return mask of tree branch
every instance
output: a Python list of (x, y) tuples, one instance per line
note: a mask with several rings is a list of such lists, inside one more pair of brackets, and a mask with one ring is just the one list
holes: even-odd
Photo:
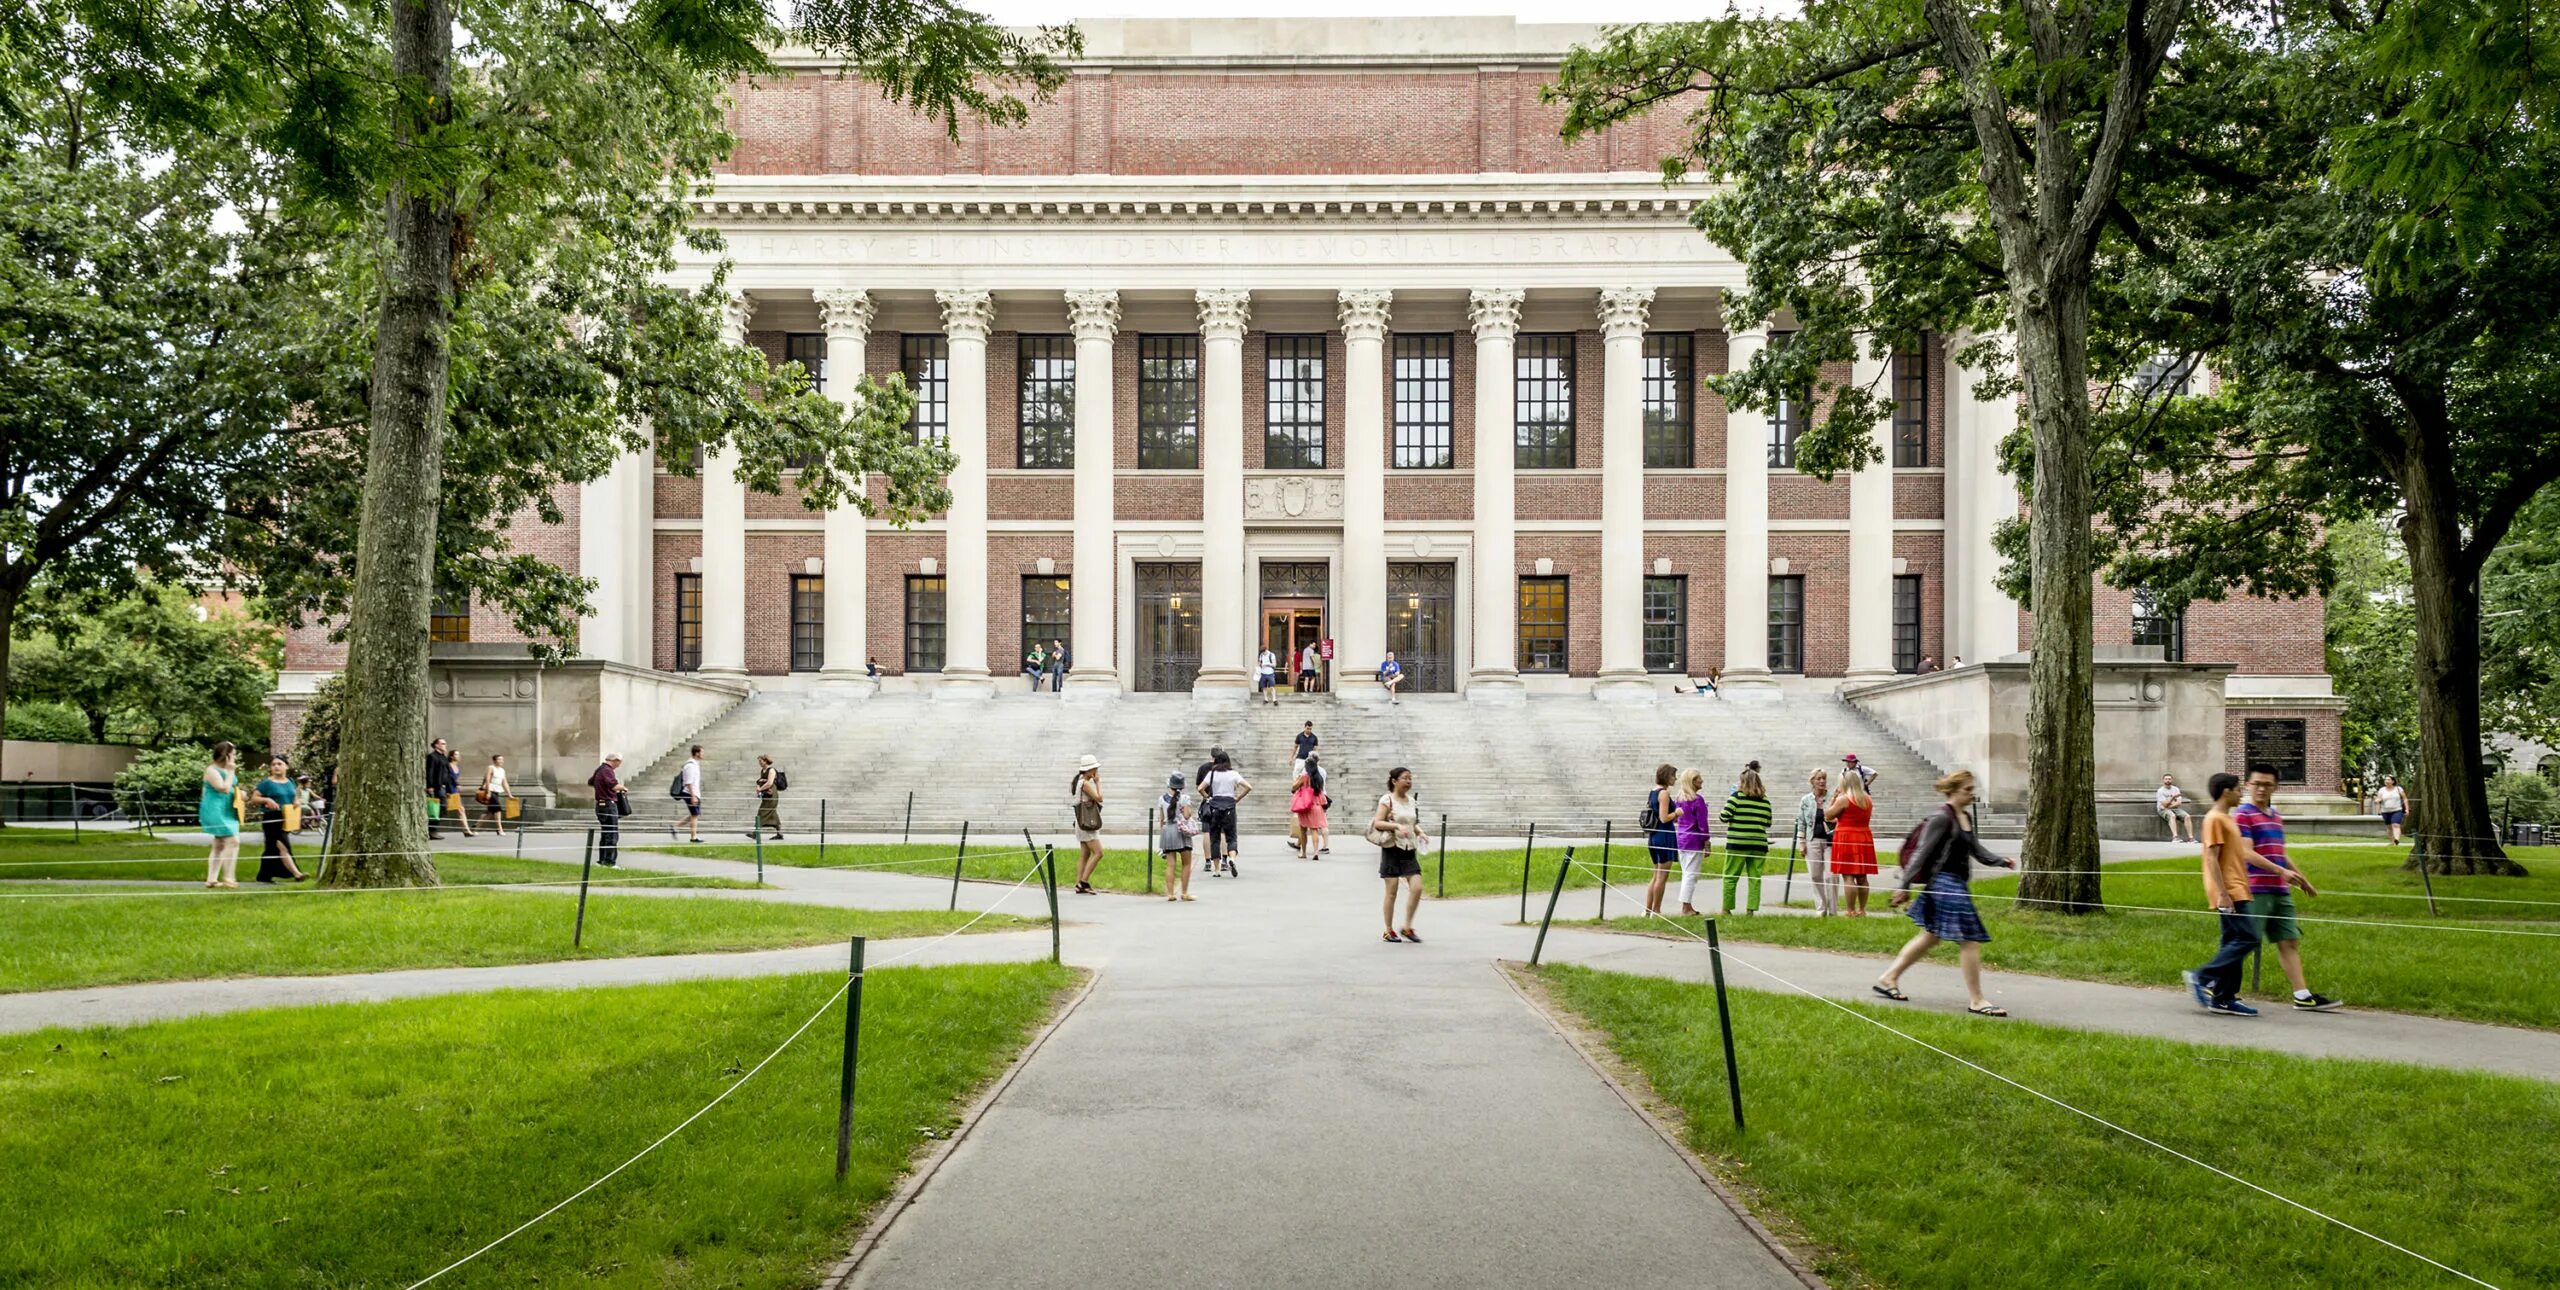
[(2109, 93), (2105, 116), (2066, 234), (2057, 244), (2056, 253), (2069, 261), (2085, 257), (2092, 250), (2116, 192), (2126, 158), (2146, 110), (2149, 93), (2188, 0), (2130, 0), (2126, 18), (2125, 43)]
[(2472, 520), (2470, 536), (2458, 557), (2469, 571), (2476, 573), (2491, 556), (2524, 506), (2546, 485), (2560, 478), (2560, 454), (2544, 453), (2527, 457), (2515, 467), (2505, 484), (2485, 499), (2481, 512)]

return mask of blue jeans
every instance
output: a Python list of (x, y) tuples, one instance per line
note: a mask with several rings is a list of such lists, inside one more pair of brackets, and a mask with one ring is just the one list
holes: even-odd
[(2214, 956), (2196, 971), (2205, 982), (2215, 1003), (2230, 1003), (2238, 997), (2242, 980), (2242, 966), (2259, 945), (2256, 923), (2244, 905), (2236, 911), (2220, 914), (2220, 944)]

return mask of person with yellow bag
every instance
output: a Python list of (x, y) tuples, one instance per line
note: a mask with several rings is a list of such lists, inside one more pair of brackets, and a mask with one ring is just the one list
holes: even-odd
[(299, 870), (292, 852), (289, 835), (299, 827), (300, 795), (284, 757), (274, 757), (268, 764), (266, 777), (257, 782), (251, 790), (253, 802), (260, 808), (263, 839), (261, 862), (255, 881), (262, 883), (305, 880), (307, 876)]

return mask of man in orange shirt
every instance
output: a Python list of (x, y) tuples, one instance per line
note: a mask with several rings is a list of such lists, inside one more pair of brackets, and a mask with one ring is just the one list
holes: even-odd
[(2195, 999), (2208, 1013), (2219, 1016), (2254, 1017), (2258, 1010), (2238, 1000), (2243, 963), (2258, 944), (2257, 924), (2251, 915), (2248, 863), (2253, 851), (2231, 815), (2241, 800), (2240, 777), (2226, 772), (2212, 775), (2207, 786), (2214, 804), (2199, 828), (2203, 884), (2208, 904), (2220, 914), (2220, 945), (2215, 955), (2199, 968), (2182, 973)]

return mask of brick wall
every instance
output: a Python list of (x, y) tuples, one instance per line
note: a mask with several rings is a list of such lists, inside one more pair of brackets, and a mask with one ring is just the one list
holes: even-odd
[(1025, 652), (1022, 648), (1022, 580), (1038, 574), (1036, 561), (1044, 555), (1054, 561), (1055, 576), (1073, 576), (1073, 535), (1063, 534), (996, 534), (989, 538), (988, 651), (991, 671), (1000, 676), (1019, 674)]
[(1545, 472), (1523, 472), (1514, 478), (1514, 514), (1519, 521), (1572, 520), (1596, 520), (1600, 518), (1602, 481), (1598, 471), (1567, 473)]
[(790, 672), (791, 577), (807, 573), (807, 560), (823, 557), (823, 534), (816, 532), (749, 532), (745, 543), (746, 605), (745, 662), (749, 674), (778, 675)]
[[(1600, 616), (1600, 538), (1596, 535), (1540, 533), (1520, 533), (1516, 539), (1517, 573), (1523, 577), (1538, 577), (1535, 561), (1542, 557), (1554, 560), (1552, 575), (1568, 577), (1568, 674), (1578, 676), (1596, 675), (1599, 663)], [(1518, 614), (1517, 599), (1501, 611)]]
[(1839, 676), (1846, 672), (1848, 632), (1848, 541), (1845, 534), (1771, 533), (1768, 546), (1772, 559), (1785, 558), (1789, 563), (1787, 574), (1804, 578), (1803, 633), (1803, 674), (1811, 676)]
[(1921, 577), (1921, 653), (1944, 667), (1948, 659), (1943, 632), (1946, 583), (1944, 551), (1945, 539), (1942, 533), (1897, 533), (1894, 538), (1894, 555), (1906, 562), (1905, 574)]
[(652, 606), (654, 666), (660, 670), (674, 670), (676, 663), (675, 575), (691, 571), (692, 561), (701, 554), (700, 534), (658, 532), (653, 535), (651, 583), (649, 590)]
[(948, 566), (940, 563), (945, 551), (945, 541), (940, 533), (905, 533), (890, 531), (873, 533), (867, 547), (868, 588), (867, 623), (871, 656), (879, 661), (884, 673), (903, 674), (905, 658), (905, 576), (921, 572), (918, 562), (927, 557), (936, 558), (938, 570)]
[(1720, 534), (1657, 534), (1648, 536), (1645, 546), (1645, 569), (1650, 575), (1654, 561), (1665, 556), (1672, 560), (1672, 575), (1687, 578), (1687, 667), (1689, 675), (1702, 676), (1710, 670), (1721, 667), (1723, 655), (1723, 543)]

